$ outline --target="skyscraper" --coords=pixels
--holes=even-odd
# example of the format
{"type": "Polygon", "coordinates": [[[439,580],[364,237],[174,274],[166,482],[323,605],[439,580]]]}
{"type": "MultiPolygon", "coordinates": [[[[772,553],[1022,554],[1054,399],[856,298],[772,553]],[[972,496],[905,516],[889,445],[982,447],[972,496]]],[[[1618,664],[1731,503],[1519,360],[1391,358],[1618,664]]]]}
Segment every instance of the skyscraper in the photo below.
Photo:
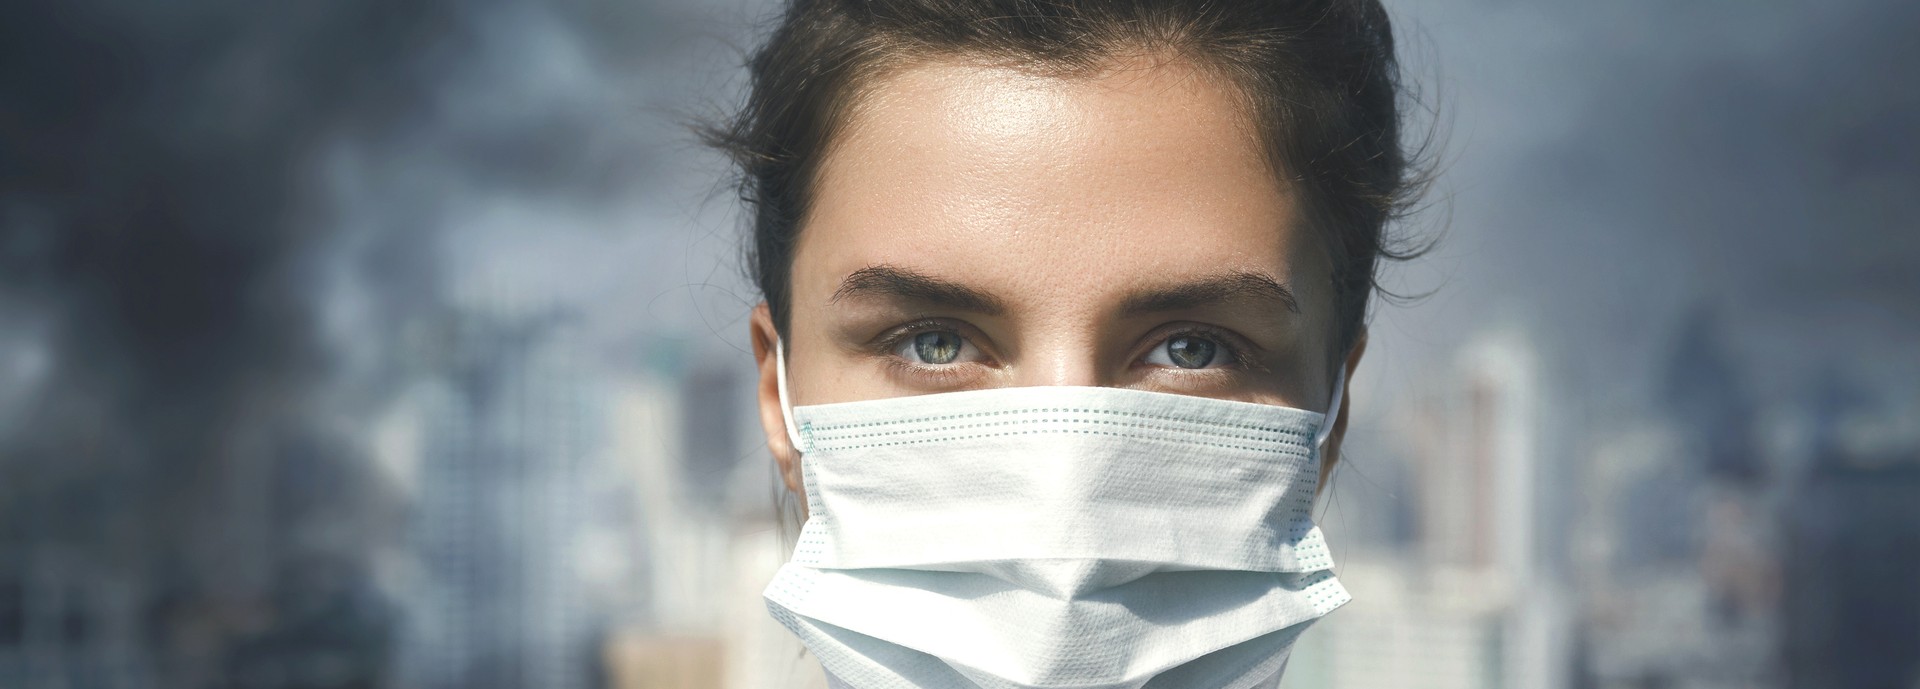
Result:
{"type": "Polygon", "coordinates": [[[588,468],[603,444],[602,408],[577,359],[580,354],[566,317],[556,309],[526,308],[508,301],[482,301],[440,323],[427,359],[439,375],[420,399],[422,428],[413,536],[420,567],[410,595],[409,632],[402,649],[400,682],[422,687],[577,689],[588,685],[597,659],[596,622],[582,604],[574,547],[588,515],[579,498],[588,468]]]}

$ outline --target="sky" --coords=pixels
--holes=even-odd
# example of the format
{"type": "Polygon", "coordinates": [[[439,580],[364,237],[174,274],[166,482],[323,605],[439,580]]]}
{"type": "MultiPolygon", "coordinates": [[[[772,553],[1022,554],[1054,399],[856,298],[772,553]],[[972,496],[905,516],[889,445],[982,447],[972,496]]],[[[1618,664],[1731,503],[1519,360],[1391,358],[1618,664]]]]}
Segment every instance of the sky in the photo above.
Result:
{"type": "Polygon", "coordinates": [[[1696,2],[1538,3],[1449,0],[1394,3],[1405,59],[1442,115],[1444,173],[1429,226],[1442,232],[1441,245],[1425,263],[1402,271],[1411,288],[1437,292],[1409,309],[1382,308],[1377,325],[1386,349],[1404,353],[1415,368],[1477,328],[1505,319],[1528,320],[1566,374],[1609,406],[1645,404],[1660,390],[1658,359],[1682,318],[1713,312],[1733,331],[1737,354],[1771,394],[1786,395],[1829,371],[1866,381],[1892,375],[1912,382],[1920,332],[1920,203],[1913,197],[1920,151],[1920,94],[1909,66],[1920,60],[1907,29],[1920,23],[1920,8],[1901,2],[1775,3],[1696,2]]]}

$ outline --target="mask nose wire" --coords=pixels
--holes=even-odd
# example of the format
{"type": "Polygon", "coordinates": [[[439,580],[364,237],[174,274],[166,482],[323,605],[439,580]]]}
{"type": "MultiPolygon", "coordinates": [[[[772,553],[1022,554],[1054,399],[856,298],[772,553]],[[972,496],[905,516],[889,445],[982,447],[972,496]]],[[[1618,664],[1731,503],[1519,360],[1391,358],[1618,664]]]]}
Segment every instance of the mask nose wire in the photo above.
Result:
{"type": "Polygon", "coordinates": [[[773,344],[776,352],[776,380],[778,399],[783,417],[783,425],[794,452],[801,452],[803,448],[801,438],[793,419],[794,415],[788,392],[787,369],[784,360],[784,344],[777,335],[773,344]]]}

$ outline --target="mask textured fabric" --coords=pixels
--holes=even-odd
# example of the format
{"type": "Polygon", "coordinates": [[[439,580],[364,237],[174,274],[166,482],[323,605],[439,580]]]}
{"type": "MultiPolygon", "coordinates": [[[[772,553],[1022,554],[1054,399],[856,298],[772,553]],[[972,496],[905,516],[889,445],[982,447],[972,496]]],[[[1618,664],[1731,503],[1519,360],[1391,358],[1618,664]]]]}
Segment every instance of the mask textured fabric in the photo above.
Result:
{"type": "Polygon", "coordinates": [[[1184,662],[1313,620],[1345,601],[1346,595],[1328,572],[1301,575],[1243,572],[1187,572],[1150,576],[1076,600],[1060,601],[983,575],[886,570],[834,572],[788,566],[767,591],[768,600],[796,614],[939,656],[950,663],[1011,680],[1020,687],[1133,686],[1184,662]]]}
{"type": "Polygon", "coordinates": [[[954,393],[795,408],[789,418],[811,512],[794,555],[765,592],[771,611],[812,649],[837,681],[862,689],[901,687],[1131,689],[1186,687],[1245,689],[1272,685],[1293,641],[1309,623],[1349,600],[1310,515],[1323,414],[1290,408],[1112,388],[1032,387],[954,393]]]}
{"type": "MultiPolygon", "coordinates": [[[[1007,561],[1043,560],[1055,567],[1076,567],[1075,560],[1154,565],[1130,574],[1183,569],[1307,572],[1329,569],[1332,560],[1310,514],[1318,479],[1316,454],[1308,443],[1321,415],[1293,409],[1110,388],[1022,388],[1016,397],[999,390],[803,408],[797,414],[806,453],[802,465],[811,514],[793,554],[793,563],[823,569],[902,568],[1005,573],[1007,561]],[[875,421],[881,403],[895,412],[875,421]]],[[[1096,576],[1088,585],[1105,586],[1122,582],[1096,576]]],[[[1128,575],[1109,567],[1093,575],[1128,575]]]]}
{"type": "MultiPolygon", "coordinates": [[[[1020,689],[1025,686],[948,665],[933,656],[801,617],[775,607],[773,616],[793,630],[808,648],[814,649],[826,669],[829,689],[1020,689]]],[[[1275,689],[1288,662],[1288,651],[1307,626],[1299,625],[1229,649],[1225,649],[1196,662],[1189,663],[1146,681],[1123,684],[1073,684],[1072,689],[1275,689]]]]}

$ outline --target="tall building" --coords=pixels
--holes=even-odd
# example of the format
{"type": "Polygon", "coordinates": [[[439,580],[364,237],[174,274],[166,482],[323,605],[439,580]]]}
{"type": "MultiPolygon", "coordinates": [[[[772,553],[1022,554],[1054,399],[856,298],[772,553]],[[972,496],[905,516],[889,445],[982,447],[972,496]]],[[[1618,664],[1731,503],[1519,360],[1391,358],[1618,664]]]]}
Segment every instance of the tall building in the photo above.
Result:
{"type": "Polygon", "coordinates": [[[1662,365],[1662,382],[1640,416],[1613,420],[1592,449],[1583,479],[1588,487],[1581,530],[1582,664],[1578,671],[1589,685],[1603,688],[1657,686],[1745,689],[1781,686],[1777,663],[1779,575],[1777,530],[1770,515],[1780,506],[1772,465],[1756,432],[1757,403],[1726,344],[1719,320],[1698,309],[1681,321],[1662,365]]]}
{"type": "Polygon", "coordinates": [[[721,629],[720,612],[729,570],[731,526],[725,500],[730,471],[741,455],[743,422],[738,381],[727,367],[691,356],[683,340],[658,337],[645,344],[647,365],[614,394],[611,456],[620,468],[620,479],[632,486],[645,560],[648,613],[638,623],[646,632],[673,637],[716,637],[721,629]]]}
{"type": "Polygon", "coordinates": [[[592,511],[581,499],[604,442],[605,417],[567,316],[551,308],[529,308],[507,301],[483,301],[440,324],[425,359],[439,375],[419,397],[420,439],[413,536],[420,567],[409,592],[408,631],[401,648],[399,683],[419,687],[578,689],[597,684],[599,620],[583,600],[577,554],[592,511]]]}
{"type": "Polygon", "coordinates": [[[751,362],[692,350],[682,339],[661,336],[645,343],[645,370],[623,384],[613,403],[613,452],[626,484],[633,486],[644,556],[642,584],[647,614],[627,621],[606,647],[614,686],[623,689],[778,689],[801,686],[789,681],[804,675],[799,646],[766,613],[759,592],[784,556],[772,518],[775,484],[749,401],[751,362]]]}
{"type": "Polygon", "coordinates": [[[1831,393],[1818,403],[1813,465],[1793,487],[1779,518],[1783,521],[1782,662],[1787,687],[1920,687],[1920,539],[1920,422],[1895,410],[1842,402],[1831,393]]]}
{"type": "Polygon", "coordinates": [[[1338,572],[1356,599],[1304,636],[1284,686],[1359,689],[1411,686],[1450,687],[1566,687],[1571,646],[1568,599],[1546,543],[1561,536],[1550,530],[1567,521],[1547,477],[1548,432],[1541,365],[1531,340],[1520,330],[1491,332],[1465,346],[1450,369],[1423,383],[1424,393],[1404,401],[1396,417],[1410,420],[1399,429],[1410,464],[1413,537],[1404,550],[1337,552],[1338,572]]]}
{"type": "Polygon", "coordinates": [[[1722,322],[1711,310],[1699,307],[1682,320],[1661,378],[1665,384],[1655,408],[1663,408],[1672,420],[1684,426],[1694,447],[1692,463],[1699,465],[1701,473],[1718,482],[1752,487],[1766,478],[1767,470],[1754,430],[1755,402],[1725,343],[1722,322]]]}
{"type": "Polygon", "coordinates": [[[0,557],[0,686],[28,689],[79,687],[100,687],[104,689],[130,689],[155,685],[158,675],[144,642],[141,592],[129,578],[96,566],[86,558],[66,557],[44,550],[0,557]]]}

